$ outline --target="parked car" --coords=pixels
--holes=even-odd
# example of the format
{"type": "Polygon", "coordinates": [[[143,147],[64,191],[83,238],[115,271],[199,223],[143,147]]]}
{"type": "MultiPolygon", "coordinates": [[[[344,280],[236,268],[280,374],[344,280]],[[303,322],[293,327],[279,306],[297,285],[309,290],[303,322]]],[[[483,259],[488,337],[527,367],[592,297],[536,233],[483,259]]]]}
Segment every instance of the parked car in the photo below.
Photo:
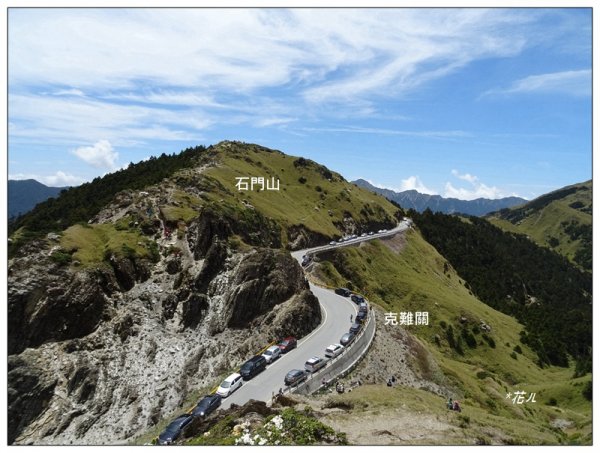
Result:
{"type": "Polygon", "coordinates": [[[362,238],[366,237],[367,235],[367,233],[363,233],[359,236],[362,238]]]}
{"type": "Polygon", "coordinates": [[[192,414],[195,417],[204,417],[215,411],[221,404],[222,399],[220,395],[216,394],[211,394],[213,395],[208,395],[198,402],[197,406],[193,409],[192,414]]]}
{"type": "Polygon", "coordinates": [[[357,304],[360,304],[364,302],[365,301],[364,297],[356,294],[354,294],[351,296],[351,300],[357,304]]]}
{"type": "Polygon", "coordinates": [[[336,245],[336,241],[330,241],[329,245],[336,245]]]}
{"type": "Polygon", "coordinates": [[[350,328],[350,333],[358,334],[362,328],[362,324],[356,322],[352,324],[352,325],[350,328]]]}
{"type": "Polygon", "coordinates": [[[338,243],[343,243],[344,242],[344,238],[340,238],[338,241],[338,243]]]}
{"type": "Polygon", "coordinates": [[[354,341],[355,337],[356,337],[354,333],[350,332],[349,333],[345,333],[341,338],[340,340],[340,344],[347,347],[348,345],[354,341]]]}
{"type": "Polygon", "coordinates": [[[281,356],[281,349],[277,346],[270,346],[262,355],[268,364],[272,363],[273,362],[281,356]]]}
{"type": "Polygon", "coordinates": [[[362,324],[366,318],[367,317],[367,313],[365,312],[359,312],[356,316],[354,321],[362,324]]]}
{"type": "Polygon", "coordinates": [[[354,233],[351,237],[351,239],[356,239],[358,236],[355,234],[354,233]]]}
{"type": "Polygon", "coordinates": [[[307,378],[307,373],[303,370],[294,369],[290,371],[289,371],[285,377],[284,380],[284,384],[290,386],[299,384],[301,382],[307,378]]]}
{"type": "Polygon", "coordinates": [[[340,344],[332,344],[325,349],[325,356],[331,358],[333,358],[337,356],[343,352],[344,347],[340,344]]]}
{"type": "Polygon", "coordinates": [[[243,364],[240,369],[240,374],[245,380],[249,380],[261,372],[265,370],[267,363],[266,359],[261,355],[257,356],[254,356],[243,364]]]}
{"type": "Polygon", "coordinates": [[[233,373],[224,380],[220,385],[216,393],[222,397],[226,397],[233,393],[236,390],[241,387],[243,383],[243,379],[241,375],[237,373],[233,373]]]}
{"type": "Polygon", "coordinates": [[[363,298],[363,303],[362,301],[359,305],[359,312],[363,312],[367,313],[368,311],[368,306],[366,302],[365,303],[363,298]]]}
{"type": "Polygon", "coordinates": [[[306,255],[302,257],[302,260],[301,265],[303,266],[307,266],[311,261],[312,260],[310,255],[306,255]]]}
{"type": "Polygon", "coordinates": [[[346,288],[337,288],[336,290],[335,288],[335,293],[342,296],[347,297],[348,297],[352,294],[351,291],[346,288]]]}
{"type": "Polygon", "coordinates": [[[372,231],[367,234],[370,236],[374,235],[374,232],[372,231]]]}
{"type": "Polygon", "coordinates": [[[297,347],[297,342],[296,338],[292,337],[288,337],[283,340],[277,345],[280,349],[282,353],[286,353],[293,349],[297,347]]]}
{"type": "Polygon", "coordinates": [[[312,357],[306,361],[304,366],[305,370],[311,373],[313,373],[324,367],[326,365],[326,361],[320,357],[314,356],[312,357]]]}
{"type": "Polygon", "coordinates": [[[158,445],[169,445],[173,443],[181,434],[183,430],[193,419],[192,415],[186,414],[178,417],[170,423],[164,431],[159,435],[158,440],[158,445]]]}

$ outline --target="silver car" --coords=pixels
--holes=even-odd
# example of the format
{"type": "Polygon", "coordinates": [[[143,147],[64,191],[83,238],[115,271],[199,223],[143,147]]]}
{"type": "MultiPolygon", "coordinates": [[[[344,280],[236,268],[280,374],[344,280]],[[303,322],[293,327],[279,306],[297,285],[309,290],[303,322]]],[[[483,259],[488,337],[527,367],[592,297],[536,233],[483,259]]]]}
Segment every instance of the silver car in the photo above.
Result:
{"type": "Polygon", "coordinates": [[[340,344],[332,344],[325,349],[325,356],[331,358],[333,358],[337,356],[343,352],[344,347],[340,344]]]}
{"type": "Polygon", "coordinates": [[[277,346],[270,346],[262,355],[266,360],[266,362],[270,364],[271,363],[278,359],[281,355],[281,349],[277,346]]]}

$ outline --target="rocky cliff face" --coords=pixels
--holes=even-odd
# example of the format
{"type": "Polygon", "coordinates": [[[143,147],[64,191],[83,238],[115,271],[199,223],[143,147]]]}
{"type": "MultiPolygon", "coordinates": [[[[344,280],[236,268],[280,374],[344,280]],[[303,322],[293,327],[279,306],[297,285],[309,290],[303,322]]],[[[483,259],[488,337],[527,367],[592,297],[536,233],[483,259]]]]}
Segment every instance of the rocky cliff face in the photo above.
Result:
{"type": "MultiPolygon", "coordinates": [[[[301,269],[287,252],[277,249],[258,247],[233,250],[228,243],[231,228],[212,211],[210,217],[194,220],[182,236],[163,237],[158,233],[161,254],[158,262],[110,257],[101,266],[80,268],[60,265],[50,259],[53,245],[48,241],[33,243],[10,260],[8,281],[9,351],[8,396],[9,444],[92,444],[119,443],[152,426],[178,409],[192,390],[215,385],[217,377],[230,371],[266,344],[285,335],[304,336],[320,323],[321,314],[318,302],[309,290],[301,269]]],[[[100,214],[95,221],[114,222],[128,210],[126,205],[113,207],[100,214]]]]}

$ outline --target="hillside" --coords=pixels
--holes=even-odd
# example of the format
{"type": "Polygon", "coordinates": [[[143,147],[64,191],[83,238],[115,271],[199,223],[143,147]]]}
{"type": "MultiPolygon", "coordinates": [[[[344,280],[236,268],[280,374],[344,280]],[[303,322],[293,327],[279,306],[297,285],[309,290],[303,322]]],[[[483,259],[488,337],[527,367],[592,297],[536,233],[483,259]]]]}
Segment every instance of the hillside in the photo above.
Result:
{"type": "Polygon", "coordinates": [[[36,205],[52,197],[56,197],[60,192],[69,187],[50,187],[32,179],[26,180],[8,180],[8,217],[9,219],[28,212],[36,205]]]}
{"type": "Polygon", "coordinates": [[[191,148],[179,154],[144,161],[65,192],[18,219],[11,236],[11,253],[8,265],[8,382],[9,444],[79,444],[122,443],[173,415],[241,364],[250,353],[279,338],[292,335],[300,339],[320,325],[321,313],[318,301],[310,291],[301,268],[286,250],[314,245],[367,228],[372,229],[394,226],[401,212],[382,197],[357,188],[321,165],[262,147],[235,142],[223,142],[215,146],[191,148]],[[236,177],[279,177],[281,191],[237,192],[236,177]]]}
{"type": "Polygon", "coordinates": [[[331,427],[348,432],[348,441],[384,444],[471,444],[475,443],[524,444],[591,443],[591,404],[581,393],[591,376],[573,378],[574,368],[539,367],[537,353],[523,342],[519,334],[525,327],[512,317],[496,310],[477,299],[453,266],[415,231],[410,231],[404,236],[336,250],[322,255],[311,277],[334,286],[350,286],[380,307],[376,340],[368,356],[349,377],[347,381],[363,380],[363,385],[349,394],[320,398],[325,407],[348,408],[342,413],[325,414],[319,419],[331,427]],[[385,326],[384,313],[412,312],[429,311],[429,326],[385,326]],[[515,405],[505,395],[516,390],[537,394],[537,404],[515,405]],[[449,413],[443,407],[445,394],[461,400],[464,415],[449,413]],[[392,374],[399,378],[393,389],[382,385],[392,374]],[[568,420],[569,429],[556,429],[562,419],[568,420]],[[405,424],[398,426],[395,420],[405,418],[405,424]],[[425,433],[415,425],[428,427],[425,433]]]}
{"type": "Polygon", "coordinates": [[[591,371],[592,325],[592,279],[590,274],[582,271],[558,254],[537,245],[523,236],[504,232],[483,219],[475,217],[463,218],[425,211],[422,215],[413,211],[412,215],[425,239],[437,249],[469,284],[469,288],[482,301],[498,310],[517,317],[527,328],[522,337],[537,353],[541,365],[548,364],[568,366],[570,356],[576,360],[580,372],[591,371]]]}
{"type": "Polygon", "coordinates": [[[388,189],[378,188],[362,178],[352,182],[360,187],[366,188],[371,191],[382,195],[388,199],[398,203],[403,209],[413,209],[419,212],[429,209],[434,212],[440,212],[448,214],[463,214],[481,216],[494,211],[524,203],[527,200],[517,197],[507,197],[499,199],[490,199],[480,198],[473,200],[462,200],[454,198],[444,198],[438,195],[423,194],[413,190],[398,192],[388,189]]]}
{"type": "Polygon", "coordinates": [[[507,231],[524,234],[538,244],[552,249],[588,271],[592,271],[592,180],[586,182],[565,187],[539,197],[529,202],[519,206],[490,213],[486,218],[495,225],[507,231]]]}
{"type": "Polygon", "coordinates": [[[238,142],[222,142],[214,146],[190,148],[178,154],[165,155],[132,165],[127,168],[68,190],[59,197],[40,204],[31,212],[17,219],[11,230],[11,253],[29,240],[49,231],[59,232],[79,222],[96,222],[100,211],[111,202],[123,203],[134,202],[138,208],[136,220],[141,224],[151,216],[143,200],[145,196],[132,193],[159,183],[163,186],[163,190],[154,211],[171,227],[177,227],[178,222],[188,223],[200,216],[200,212],[218,211],[227,221],[230,234],[242,236],[248,243],[296,248],[324,243],[328,240],[360,230],[386,228],[395,225],[399,210],[382,197],[348,183],[342,176],[312,161],[287,155],[264,147],[238,142]],[[263,177],[267,180],[280,179],[280,191],[259,190],[258,186],[252,191],[237,191],[235,177],[263,177]],[[258,237],[254,229],[264,229],[258,237]]]}

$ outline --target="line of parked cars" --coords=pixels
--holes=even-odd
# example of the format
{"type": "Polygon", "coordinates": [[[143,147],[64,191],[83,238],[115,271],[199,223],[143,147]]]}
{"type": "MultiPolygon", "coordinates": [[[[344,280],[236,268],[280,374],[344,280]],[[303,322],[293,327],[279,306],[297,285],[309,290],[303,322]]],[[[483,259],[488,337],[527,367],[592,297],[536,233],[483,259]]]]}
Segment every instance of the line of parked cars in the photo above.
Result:
{"type": "MultiPolygon", "coordinates": [[[[276,345],[268,347],[261,355],[256,355],[245,362],[240,368],[239,372],[232,374],[223,380],[214,394],[204,396],[189,414],[184,414],[174,419],[159,436],[157,441],[161,445],[170,445],[180,436],[184,429],[196,417],[206,417],[217,409],[221,404],[222,399],[227,397],[240,388],[245,380],[249,380],[266,369],[267,364],[271,364],[283,355],[297,347],[297,339],[293,337],[286,337],[276,345]]],[[[338,356],[354,341],[361,330],[368,313],[368,304],[364,297],[353,293],[348,288],[336,288],[335,293],[344,297],[350,297],[352,301],[358,305],[359,310],[348,332],[340,338],[340,342],[329,345],[325,350],[326,359],[316,356],[309,358],[304,365],[304,370],[294,369],[288,372],[284,379],[285,385],[290,386],[296,385],[307,379],[310,373],[314,373],[326,366],[327,361],[338,356]]]]}
{"type": "Polygon", "coordinates": [[[249,380],[264,370],[267,364],[273,363],[276,360],[283,354],[297,347],[297,340],[293,337],[287,337],[277,344],[266,349],[263,354],[252,357],[241,366],[239,372],[230,375],[222,381],[214,394],[207,395],[201,399],[190,413],[181,415],[171,422],[159,436],[158,441],[158,445],[170,445],[179,437],[187,425],[188,425],[196,418],[206,417],[216,410],[221,404],[222,399],[229,396],[243,385],[244,380],[249,380]]]}
{"type": "Polygon", "coordinates": [[[307,379],[309,374],[314,373],[326,366],[328,360],[338,356],[343,352],[344,348],[343,344],[334,343],[336,344],[329,345],[325,350],[325,354],[326,359],[316,356],[311,357],[305,362],[303,370],[295,369],[288,372],[284,379],[284,384],[288,386],[296,385],[307,379]]]}
{"type": "MultiPolygon", "coordinates": [[[[343,243],[350,240],[357,239],[359,236],[355,235],[357,234],[353,234],[351,235],[345,236],[338,239],[337,241],[333,240],[329,242],[329,245],[335,245],[343,243]]],[[[375,233],[373,231],[367,232],[360,234],[360,239],[368,236],[373,236],[374,234],[382,234],[388,232],[388,229],[380,229],[375,233]]]]}
{"type": "Polygon", "coordinates": [[[359,295],[354,294],[346,288],[337,288],[334,293],[347,297],[351,297],[351,300],[359,305],[359,311],[354,319],[355,321],[351,326],[348,333],[345,333],[341,338],[339,343],[332,344],[325,349],[325,359],[315,356],[308,359],[305,364],[303,370],[297,369],[290,370],[286,375],[284,379],[284,384],[288,386],[295,386],[307,379],[309,374],[314,373],[326,366],[327,361],[336,357],[342,353],[344,349],[350,345],[356,338],[362,328],[368,312],[368,305],[364,297],[359,295]]]}

